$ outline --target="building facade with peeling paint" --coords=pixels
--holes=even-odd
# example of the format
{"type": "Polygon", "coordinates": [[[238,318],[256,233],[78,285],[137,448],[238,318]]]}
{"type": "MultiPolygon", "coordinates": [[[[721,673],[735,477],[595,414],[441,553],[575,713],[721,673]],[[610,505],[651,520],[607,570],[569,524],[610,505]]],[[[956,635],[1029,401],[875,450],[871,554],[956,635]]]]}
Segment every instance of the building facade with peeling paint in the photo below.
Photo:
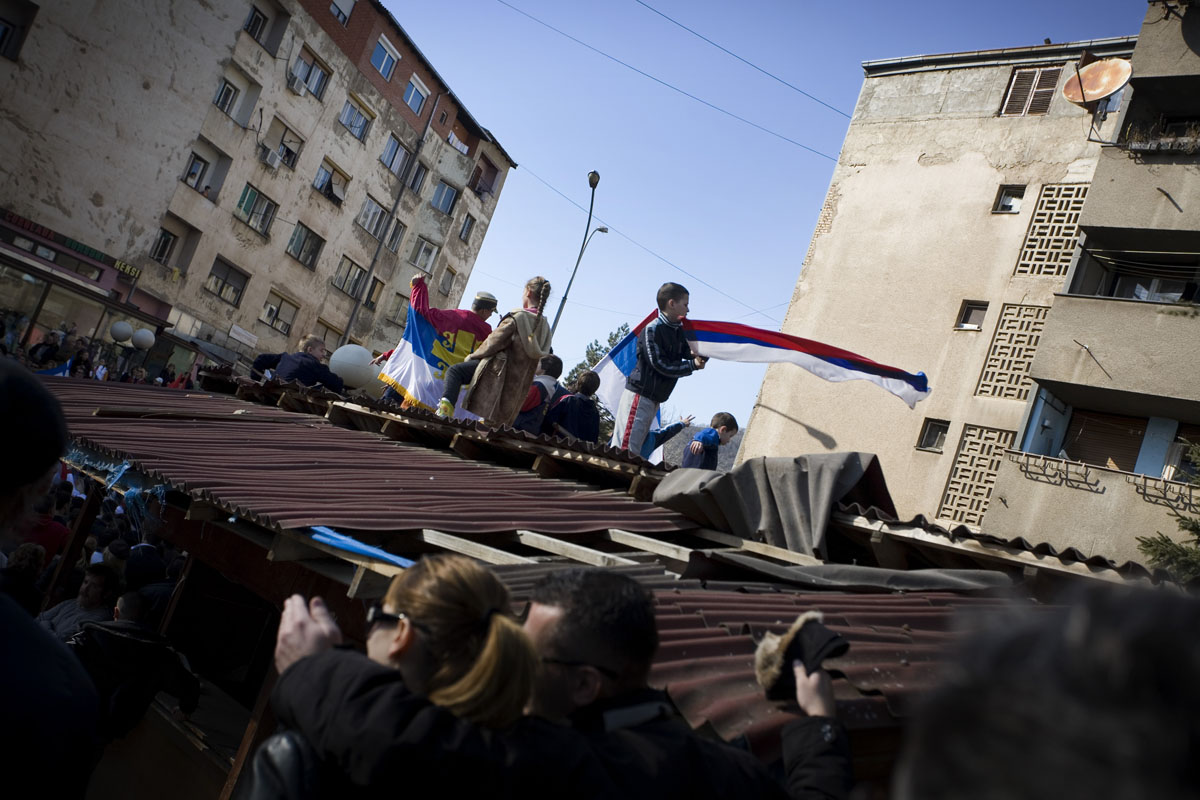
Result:
{"type": "Polygon", "coordinates": [[[425,275],[434,306],[457,306],[512,162],[494,137],[475,120],[386,10],[374,0],[227,0],[105,4],[70,2],[37,5],[17,0],[0,49],[0,186],[0,257],[5,258],[0,304],[11,316],[38,312],[25,337],[31,343],[67,315],[82,335],[102,335],[111,320],[133,312],[140,326],[155,318],[168,333],[228,360],[293,349],[301,336],[316,331],[333,347],[344,337],[377,351],[392,347],[402,334],[411,277],[425,275]],[[41,307],[31,280],[77,295],[54,314],[41,307]]]}

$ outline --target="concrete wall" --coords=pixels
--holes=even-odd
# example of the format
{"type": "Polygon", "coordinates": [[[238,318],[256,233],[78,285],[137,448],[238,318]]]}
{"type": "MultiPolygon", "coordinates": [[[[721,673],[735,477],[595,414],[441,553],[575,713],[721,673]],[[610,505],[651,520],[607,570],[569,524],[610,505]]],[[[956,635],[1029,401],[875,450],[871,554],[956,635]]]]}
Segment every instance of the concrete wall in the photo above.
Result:
{"type": "Polygon", "coordinates": [[[1085,113],[1056,95],[1047,115],[1009,118],[997,117],[1012,71],[1010,64],[867,77],[832,180],[822,218],[782,330],[838,346],[883,363],[927,374],[934,392],[912,412],[898,399],[865,382],[828,384],[789,364],[768,369],[740,457],[848,450],[877,452],[901,516],[936,513],[964,423],[1017,431],[1025,411],[1024,401],[975,397],[974,392],[1004,303],[1050,305],[1063,279],[1012,275],[1042,185],[1052,183],[1087,183],[1094,170],[1099,146],[1086,141],[1085,113]],[[951,421],[943,454],[914,449],[925,417],[951,421]],[[1024,183],[1026,189],[1020,214],[991,214],[999,186],[1024,183]],[[954,330],[963,300],[989,302],[981,331],[954,330]]]}
{"type": "Polygon", "coordinates": [[[1106,298],[1064,296],[1056,297],[1030,372],[1040,382],[1063,383],[1112,391],[1137,393],[1162,398],[1200,399],[1200,372],[1195,365],[1197,346],[1200,341],[1200,319],[1173,305],[1106,298]],[[1077,343],[1087,344],[1087,351],[1077,343]]]}
{"type": "Polygon", "coordinates": [[[1195,7],[1175,2],[1168,3],[1157,0],[1149,3],[1139,38],[1139,44],[1132,61],[1134,75],[1140,77],[1161,77],[1200,74],[1200,13],[1195,7]]]}
{"type": "Polygon", "coordinates": [[[1006,459],[999,469],[990,504],[980,528],[989,534],[1005,538],[1023,537],[1029,542],[1047,542],[1059,549],[1075,546],[1087,556],[1100,555],[1120,563],[1129,560],[1145,562],[1137,549],[1136,538],[1161,532],[1176,539],[1182,539],[1171,509],[1194,515],[1200,512],[1200,490],[1178,483],[1149,480],[1142,484],[1142,476],[1053,459],[1025,458],[1025,465],[1006,459]]]}
{"type": "Polygon", "coordinates": [[[289,349],[320,320],[344,331],[354,300],[329,284],[343,254],[366,269],[379,241],[354,222],[368,195],[389,209],[401,184],[379,159],[391,133],[413,152],[429,123],[430,133],[418,159],[429,171],[418,196],[407,190],[396,215],[407,228],[396,254],[382,248],[374,276],[386,282],[376,310],[360,309],[350,335],[375,351],[392,347],[404,329],[384,317],[397,293],[408,295],[409,278],[421,271],[408,260],[419,235],[440,247],[428,278],[434,305],[457,306],[511,165],[500,149],[459,122],[466,113],[382,12],[372,2],[359,2],[345,28],[330,14],[328,2],[284,0],[257,3],[273,20],[262,45],[241,29],[251,8],[247,0],[110,3],[74,1],[42,6],[17,63],[0,61],[4,107],[18,111],[0,116],[0,178],[7,188],[0,204],[143,268],[139,287],[201,321],[200,336],[243,353],[289,349]],[[286,85],[290,69],[305,44],[332,70],[322,98],[295,95],[286,85]],[[280,121],[303,140],[295,166],[269,167],[259,161],[259,145],[280,121]],[[247,182],[279,205],[266,237],[233,215],[247,182]],[[251,276],[236,308],[202,288],[218,257],[251,276]],[[284,252],[298,220],[326,240],[313,270],[284,252]],[[328,159],[351,178],[341,207],[311,188],[322,160],[328,159]],[[258,319],[272,290],[300,307],[288,336],[258,319]],[[365,141],[358,141],[338,120],[348,95],[358,99],[375,115],[365,141]],[[191,234],[166,267],[148,258],[161,226],[191,234]],[[213,159],[208,198],[181,181],[192,151],[213,159]],[[389,82],[369,62],[381,32],[402,56],[389,82]],[[492,193],[478,196],[466,185],[482,155],[501,171],[492,193]],[[221,79],[228,78],[242,90],[231,118],[211,103],[221,79]],[[415,73],[431,92],[419,117],[402,101],[404,88],[415,73]],[[460,190],[451,215],[433,208],[429,202],[440,179],[460,190]],[[227,339],[233,324],[260,338],[254,349],[227,339]],[[478,220],[468,243],[457,237],[467,213],[478,220]],[[465,156],[445,141],[452,128],[469,147],[465,156]],[[447,294],[437,291],[448,269],[455,273],[447,294]]]}
{"type": "Polygon", "coordinates": [[[1115,147],[1104,149],[1080,222],[1090,230],[1099,228],[1192,231],[1200,230],[1200,156],[1180,153],[1160,153],[1142,154],[1115,147]]]}

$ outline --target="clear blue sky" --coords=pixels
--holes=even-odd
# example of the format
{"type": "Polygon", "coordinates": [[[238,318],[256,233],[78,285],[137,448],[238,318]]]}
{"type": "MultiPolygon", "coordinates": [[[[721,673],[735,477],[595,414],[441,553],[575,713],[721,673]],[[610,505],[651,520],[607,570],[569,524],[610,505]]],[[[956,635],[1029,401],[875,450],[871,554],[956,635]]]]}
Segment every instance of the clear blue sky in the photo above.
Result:
{"type": "MultiPolygon", "coordinates": [[[[582,358],[584,346],[624,322],[634,323],[650,312],[658,285],[672,279],[690,288],[692,316],[779,329],[833,171],[834,162],[706,107],[563,37],[496,0],[462,0],[456,4],[384,2],[479,122],[490,129],[520,166],[510,172],[465,295],[491,290],[506,308],[517,305],[521,283],[539,273],[555,285],[548,314],[557,308],[584,234],[590,169],[601,173],[593,225],[607,224],[613,232],[594,235],[581,264],[554,343],[568,368],[582,358]],[[692,274],[692,278],[655,257],[643,246],[692,274]],[[576,208],[542,180],[585,209],[576,208]]],[[[847,114],[852,113],[862,81],[861,62],[872,59],[1017,46],[1137,34],[1147,7],[1143,0],[1016,0],[1004,4],[936,1],[835,3],[806,0],[645,0],[650,6],[847,114]]],[[[517,8],[657,78],[822,153],[837,157],[849,120],[738,61],[633,1],[504,0],[517,8]]],[[[755,401],[765,366],[712,361],[706,370],[680,382],[666,409],[706,420],[717,411],[730,411],[745,425],[755,401]]],[[[797,381],[818,380],[794,366],[797,381]]],[[[837,346],[836,329],[821,340],[837,346]]],[[[913,372],[926,365],[895,364],[913,372]]]]}

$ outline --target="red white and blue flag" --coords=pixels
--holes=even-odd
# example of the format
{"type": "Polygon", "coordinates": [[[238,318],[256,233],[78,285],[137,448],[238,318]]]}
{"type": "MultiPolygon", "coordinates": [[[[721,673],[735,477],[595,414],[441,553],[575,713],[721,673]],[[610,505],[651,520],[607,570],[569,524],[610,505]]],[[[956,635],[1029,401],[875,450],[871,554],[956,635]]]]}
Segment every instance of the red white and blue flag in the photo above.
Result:
{"type": "MultiPolygon", "coordinates": [[[[694,320],[687,319],[683,324],[695,354],[718,360],[767,363],[793,363],[828,381],[866,380],[899,397],[911,408],[931,393],[925,373],[910,373],[895,367],[883,365],[851,352],[815,341],[735,323],[694,320]]],[[[599,375],[602,384],[597,396],[610,412],[616,411],[627,378],[636,364],[636,337],[658,314],[653,312],[642,321],[593,368],[599,375]]]]}

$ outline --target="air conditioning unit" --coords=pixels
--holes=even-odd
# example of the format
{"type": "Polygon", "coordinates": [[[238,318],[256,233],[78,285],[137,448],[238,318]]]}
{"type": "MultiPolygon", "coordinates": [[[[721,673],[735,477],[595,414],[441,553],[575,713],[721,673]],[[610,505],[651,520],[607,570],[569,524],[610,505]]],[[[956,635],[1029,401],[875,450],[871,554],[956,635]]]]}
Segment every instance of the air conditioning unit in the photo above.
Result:
{"type": "Polygon", "coordinates": [[[264,147],[260,151],[260,160],[272,169],[277,169],[282,161],[281,157],[279,153],[264,147]]]}
{"type": "Polygon", "coordinates": [[[298,95],[302,97],[308,92],[308,87],[301,77],[293,73],[288,76],[287,83],[288,88],[298,95]]]}

